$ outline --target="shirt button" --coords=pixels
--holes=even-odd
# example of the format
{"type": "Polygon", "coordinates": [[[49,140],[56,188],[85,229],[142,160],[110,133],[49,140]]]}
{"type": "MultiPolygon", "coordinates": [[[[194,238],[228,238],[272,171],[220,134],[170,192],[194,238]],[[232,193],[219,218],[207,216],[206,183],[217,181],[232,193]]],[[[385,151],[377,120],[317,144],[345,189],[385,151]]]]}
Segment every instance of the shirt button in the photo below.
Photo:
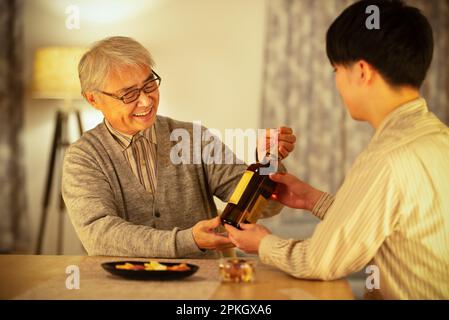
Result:
{"type": "Polygon", "coordinates": [[[160,213],[158,212],[156,212],[155,215],[158,219],[160,217],[160,213]]]}

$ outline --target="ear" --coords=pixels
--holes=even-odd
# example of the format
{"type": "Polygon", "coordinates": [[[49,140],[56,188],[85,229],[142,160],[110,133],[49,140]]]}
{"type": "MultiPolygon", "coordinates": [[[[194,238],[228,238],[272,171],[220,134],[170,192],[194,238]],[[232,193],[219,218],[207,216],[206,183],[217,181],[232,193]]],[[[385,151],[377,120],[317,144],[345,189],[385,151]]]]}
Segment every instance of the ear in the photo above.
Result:
{"type": "Polygon", "coordinates": [[[357,64],[359,73],[359,79],[361,84],[363,85],[367,85],[371,83],[372,83],[374,77],[375,71],[371,64],[370,64],[364,60],[360,60],[357,64]]]}
{"type": "Polygon", "coordinates": [[[84,92],[83,95],[87,102],[95,108],[98,109],[100,109],[99,102],[98,104],[97,96],[92,92],[84,92]]]}

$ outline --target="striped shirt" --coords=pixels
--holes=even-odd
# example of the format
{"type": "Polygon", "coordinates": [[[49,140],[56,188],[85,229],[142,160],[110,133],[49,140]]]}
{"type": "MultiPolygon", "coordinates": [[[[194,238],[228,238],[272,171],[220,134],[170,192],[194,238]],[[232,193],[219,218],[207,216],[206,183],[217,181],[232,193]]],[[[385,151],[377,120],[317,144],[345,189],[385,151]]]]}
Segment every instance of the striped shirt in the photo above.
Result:
{"type": "Polygon", "coordinates": [[[154,194],[157,186],[156,168],[157,152],[157,140],[154,125],[149,128],[134,135],[128,135],[120,132],[113,128],[105,118],[105,124],[111,134],[121,147],[123,150],[123,154],[133,173],[147,191],[154,194]]]}
{"type": "MultiPolygon", "coordinates": [[[[264,237],[259,248],[260,259],[265,263],[273,265],[298,278],[330,280],[344,277],[369,265],[378,266],[380,288],[371,290],[370,296],[385,299],[449,299],[449,129],[429,111],[424,99],[417,99],[396,109],[385,118],[366,149],[359,155],[334,198],[328,194],[324,194],[314,208],[313,213],[322,220],[317,226],[311,238],[303,241],[288,240],[272,235],[264,237]]],[[[368,275],[371,281],[372,270],[368,275]]]]}

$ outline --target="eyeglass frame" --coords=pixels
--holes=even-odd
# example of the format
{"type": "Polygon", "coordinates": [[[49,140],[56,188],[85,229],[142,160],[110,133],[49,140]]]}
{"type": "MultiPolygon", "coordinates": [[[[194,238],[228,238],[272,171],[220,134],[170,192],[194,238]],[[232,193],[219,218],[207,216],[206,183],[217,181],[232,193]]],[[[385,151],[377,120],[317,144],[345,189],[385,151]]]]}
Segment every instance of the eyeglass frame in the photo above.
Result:
{"type": "Polygon", "coordinates": [[[156,78],[151,80],[140,88],[138,88],[131,90],[126,93],[125,93],[120,97],[112,93],[105,92],[100,90],[95,90],[101,93],[111,97],[115,99],[120,100],[125,104],[130,104],[138,100],[144,88],[149,84],[155,81],[158,81],[156,89],[150,92],[146,93],[144,92],[145,94],[149,94],[157,90],[160,86],[161,80],[162,80],[160,76],[153,70],[151,70],[152,72],[152,76],[153,74],[156,78]],[[123,101],[125,100],[124,96],[128,94],[130,92],[135,90],[138,90],[139,92],[135,100],[128,102],[123,101]]]}

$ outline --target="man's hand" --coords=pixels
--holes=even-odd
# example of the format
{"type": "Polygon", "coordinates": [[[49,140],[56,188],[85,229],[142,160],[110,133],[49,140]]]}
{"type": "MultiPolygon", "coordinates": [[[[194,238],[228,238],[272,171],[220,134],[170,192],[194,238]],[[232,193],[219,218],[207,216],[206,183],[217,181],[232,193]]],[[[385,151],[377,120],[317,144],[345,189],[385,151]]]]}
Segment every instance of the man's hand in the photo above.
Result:
{"type": "Polygon", "coordinates": [[[299,209],[304,209],[311,211],[323,193],[288,173],[277,173],[269,176],[271,180],[277,182],[278,184],[272,198],[289,207],[299,209]]]}
{"type": "Polygon", "coordinates": [[[234,247],[234,246],[230,240],[227,236],[216,233],[214,229],[220,227],[221,223],[220,217],[217,217],[210,220],[206,220],[200,221],[193,227],[193,237],[199,249],[208,249],[223,250],[234,247]]]}
{"type": "Polygon", "coordinates": [[[268,229],[261,225],[255,224],[240,224],[241,231],[230,225],[226,224],[225,227],[228,232],[229,238],[236,247],[247,253],[258,253],[260,243],[265,236],[271,233],[268,229]]]}
{"type": "Polygon", "coordinates": [[[296,139],[292,129],[287,127],[281,127],[277,129],[265,129],[265,136],[259,136],[258,141],[258,158],[260,162],[266,156],[266,152],[271,150],[277,145],[277,151],[279,155],[280,159],[284,159],[294,150],[296,139]]]}

